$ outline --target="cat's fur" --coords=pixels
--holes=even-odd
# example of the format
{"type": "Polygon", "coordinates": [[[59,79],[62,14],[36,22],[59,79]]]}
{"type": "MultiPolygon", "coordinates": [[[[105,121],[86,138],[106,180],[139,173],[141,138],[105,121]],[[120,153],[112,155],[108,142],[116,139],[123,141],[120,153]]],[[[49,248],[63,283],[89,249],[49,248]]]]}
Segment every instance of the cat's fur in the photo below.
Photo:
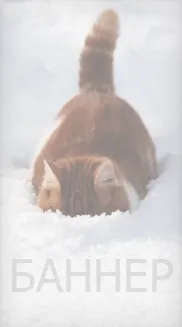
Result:
{"type": "Polygon", "coordinates": [[[79,79],[80,93],[64,105],[57,117],[57,126],[51,134],[36,157],[33,166],[32,182],[35,189],[38,206],[44,210],[60,210],[65,214],[73,216],[80,214],[99,214],[103,212],[110,213],[116,210],[126,211],[135,209],[138,205],[140,200],[146,196],[148,182],[157,176],[155,148],[152,140],[140,117],[128,103],[120,98],[115,94],[113,78],[113,53],[118,35],[119,21],[116,13],[112,9],[102,12],[85,41],[85,45],[80,58],[80,70],[79,79]]]}

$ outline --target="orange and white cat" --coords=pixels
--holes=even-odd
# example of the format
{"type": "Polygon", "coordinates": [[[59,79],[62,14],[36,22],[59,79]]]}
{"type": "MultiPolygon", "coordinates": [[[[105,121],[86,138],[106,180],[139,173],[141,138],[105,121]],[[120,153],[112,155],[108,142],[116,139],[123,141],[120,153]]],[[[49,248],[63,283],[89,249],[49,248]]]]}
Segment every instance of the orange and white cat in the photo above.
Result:
{"type": "Polygon", "coordinates": [[[56,119],[56,126],[45,142],[37,155],[33,164],[33,170],[32,183],[35,189],[37,204],[42,210],[59,210],[67,215],[73,216],[85,214],[96,215],[104,212],[109,214],[117,210],[124,211],[136,209],[140,201],[147,195],[147,186],[150,180],[157,177],[155,148],[152,140],[140,117],[130,105],[115,94],[113,75],[113,55],[119,30],[119,19],[114,10],[110,9],[101,13],[85,41],[85,45],[80,57],[80,65],[79,80],[80,92],[63,106],[56,119]]]}

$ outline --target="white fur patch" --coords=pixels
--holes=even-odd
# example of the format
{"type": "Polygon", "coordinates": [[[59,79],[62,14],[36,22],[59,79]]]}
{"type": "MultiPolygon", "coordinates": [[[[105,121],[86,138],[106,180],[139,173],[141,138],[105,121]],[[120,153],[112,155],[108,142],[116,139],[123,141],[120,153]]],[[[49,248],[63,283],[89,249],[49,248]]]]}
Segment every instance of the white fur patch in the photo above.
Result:
{"type": "Polygon", "coordinates": [[[43,188],[48,189],[55,188],[60,189],[60,185],[58,180],[57,178],[50,167],[48,163],[44,160],[44,166],[45,172],[43,181],[42,186],[43,188]]]}
{"type": "Polygon", "coordinates": [[[62,118],[56,119],[47,130],[41,139],[36,148],[35,153],[33,159],[32,167],[36,159],[41,152],[43,148],[47,142],[50,138],[53,133],[58,129],[56,128],[60,128],[60,124],[61,125],[63,121],[63,116],[62,118]]]}
{"type": "Polygon", "coordinates": [[[140,203],[140,198],[137,192],[133,186],[127,181],[125,179],[124,184],[125,191],[126,191],[130,206],[130,210],[131,212],[137,209],[140,203]]]}

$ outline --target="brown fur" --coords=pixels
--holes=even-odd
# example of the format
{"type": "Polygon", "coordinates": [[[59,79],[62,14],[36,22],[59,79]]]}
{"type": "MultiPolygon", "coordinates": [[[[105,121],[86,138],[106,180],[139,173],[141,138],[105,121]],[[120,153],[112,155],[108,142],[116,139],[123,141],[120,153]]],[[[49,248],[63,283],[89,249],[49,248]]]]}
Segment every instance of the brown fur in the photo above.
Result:
{"type": "Polygon", "coordinates": [[[122,211],[130,210],[130,203],[126,189],[125,181],[130,182],[141,200],[147,193],[147,185],[149,181],[157,176],[155,150],[152,140],[140,117],[128,103],[115,95],[114,90],[112,71],[112,57],[118,30],[118,16],[110,9],[101,15],[94,27],[91,34],[86,38],[85,47],[81,55],[80,84],[81,92],[64,105],[57,117],[60,124],[51,135],[36,158],[33,167],[33,175],[32,180],[37,196],[37,203],[44,210],[50,209],[54,210],[58,209],[65,213],[73,216],[77,214],[99,214],[103,212],[110,213],[118,209],[122,211]],[[45,174],[44,159],[48,162],[50,169],[50,178],[45,174]],[[45,179],[55,180],[54,187],[45,187],[45,179]]]}
{"type": "Polygon", "coordinates": [[[113,73],[113,51],[114,51],[118,34],[119,23],[117,15],[111,8],[110,10],[104,11],[99,17],[97,21],[94,25],[90,33],[86,38],[84,48],[81,54],[80,61],[80,66],[79,85],[81,90],[96,90],[103,91],[114,90],[113,73]]]}

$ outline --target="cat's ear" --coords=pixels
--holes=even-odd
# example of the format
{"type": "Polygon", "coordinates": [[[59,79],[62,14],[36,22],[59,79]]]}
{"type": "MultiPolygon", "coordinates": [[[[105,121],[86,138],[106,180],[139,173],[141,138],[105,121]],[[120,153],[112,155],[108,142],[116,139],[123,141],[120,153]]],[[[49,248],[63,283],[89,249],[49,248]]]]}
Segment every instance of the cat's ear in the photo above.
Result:
{"type": "Polygon", "coordinates": [[[44,161],[44,184],[46,184],[46,186],[57,186],[59,185],[59,181],[57,175],[56,168],[58,168],[51,163],[48,163],[45,159],[44,161]]]}
{"type": "Polygon", "coordinates": [[[100,164],[100,165],[97,169],[95,176],[95,186],[103,186],[107,187],[111,186],[118,185],[119,181],[118,177],[116,173],[116,169],[115,169],[114,165],[111,160],[105,160],[104,162],[100,164]]]}

